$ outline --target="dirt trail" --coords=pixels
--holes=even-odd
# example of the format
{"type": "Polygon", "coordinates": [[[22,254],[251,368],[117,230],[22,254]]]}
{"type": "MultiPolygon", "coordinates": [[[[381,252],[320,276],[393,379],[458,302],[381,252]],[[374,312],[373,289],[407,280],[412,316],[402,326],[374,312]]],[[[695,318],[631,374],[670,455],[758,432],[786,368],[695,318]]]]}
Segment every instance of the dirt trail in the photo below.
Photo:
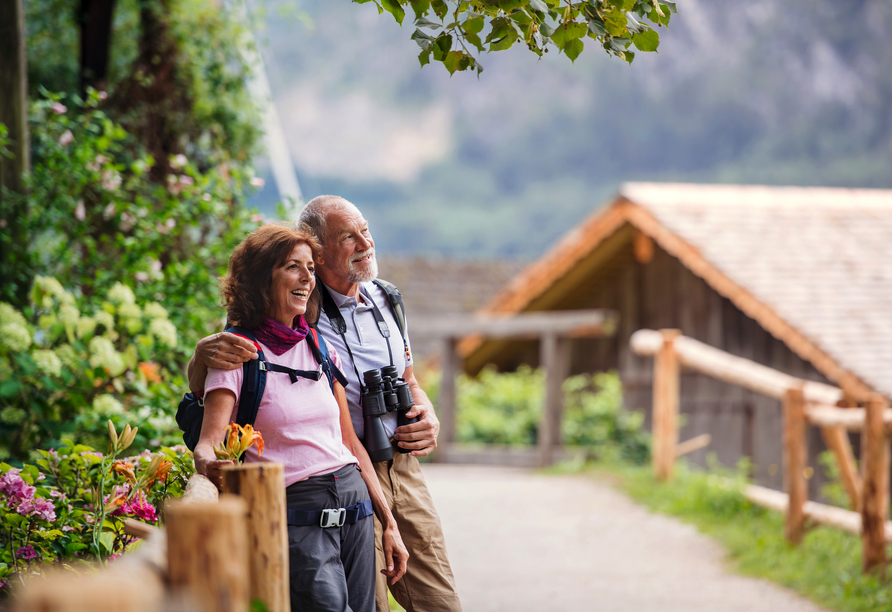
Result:
{"type": "Polygon", "coordinates": [[[448,547],[465,612],[509,611],[514,612],[590,611],[619,612],[823,612],[821,608],[767,581],[739,576],[727,571],[721,547],[691,527],[665,516],[653,515],[606,485],[576,476],[548,476],[521,469],[427,464],[423,468],[443,522],[448,547]]]}

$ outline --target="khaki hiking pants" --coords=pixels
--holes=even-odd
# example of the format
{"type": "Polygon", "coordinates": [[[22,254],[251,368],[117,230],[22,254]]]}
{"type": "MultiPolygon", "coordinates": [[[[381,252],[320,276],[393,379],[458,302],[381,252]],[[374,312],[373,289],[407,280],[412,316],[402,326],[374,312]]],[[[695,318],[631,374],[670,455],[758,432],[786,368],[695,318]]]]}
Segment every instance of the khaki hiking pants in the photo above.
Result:
{"type": "MultiPolygon", "coordinates": [[[[395,448],[393,460],[374,464],[384,496],[393,513],[403,541],[409,553],[407,572],[396,584],[390,587],[395,600],[409,612],[461,612],[461,605],[455,587],[454,577],[448,560],[441,524],[419,465],[417,458],[399,452],[395,448]]],[[[390,608],[387,595],[388,579],[379,572],[385,566],[382,542],[383,528],[375,517],[376,569],[376,612],[388,612],[390,608]]]]}

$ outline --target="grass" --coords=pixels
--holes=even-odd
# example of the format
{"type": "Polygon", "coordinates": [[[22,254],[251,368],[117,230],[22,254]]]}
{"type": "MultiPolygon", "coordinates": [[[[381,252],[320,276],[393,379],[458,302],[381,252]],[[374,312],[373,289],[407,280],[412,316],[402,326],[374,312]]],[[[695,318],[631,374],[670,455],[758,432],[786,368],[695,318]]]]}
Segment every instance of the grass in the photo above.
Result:
{"type": "MultiPolygon", "coordinates": [[[[808,531],[801,546],[793,547],[783,539],[783,518],[781,514],[750,504],[741,493],[742,480],[729,473],[711,473],[690,469],[681,463],[673,483],[663,484],[654,481],[649,467],[636,467],[615,463],[600,463],[584,467],[582,471],[591,477],[608,481],[650,510],[679,518],[720,542],[728,551],[732,569],[746,575],[768,579],[793,590],[820,605],[839,612],[867,612],[892,611],[892,581],[863,575],[861,571],[861,543],[858,537],[827,527],[817,527],[808,531]]],[[[576,471],[580,466],[568,466],[564,470],[576,471]]]]}

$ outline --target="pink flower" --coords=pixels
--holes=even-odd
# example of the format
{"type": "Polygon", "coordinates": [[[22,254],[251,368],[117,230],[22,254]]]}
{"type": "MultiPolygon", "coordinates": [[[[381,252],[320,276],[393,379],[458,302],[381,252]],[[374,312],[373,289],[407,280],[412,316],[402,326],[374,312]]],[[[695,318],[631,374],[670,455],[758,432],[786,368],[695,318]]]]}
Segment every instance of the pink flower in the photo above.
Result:
{"type": "Polygon", "coordinates": [[[253,186],[257,188],[262,188],[265,184],[265,180],[259,177],[252,177],[249,182],[253,186]]]}
{"type": "Polygon", "coordinates": [[[186,185],[190,185],[194,184],[194,180],[191,176],[185,175],[181,175],[180,174],[179,179],[180,184],[186,185]]]}
{"type": "Polygon", "coordinates": [[[92,457],[100,460],[103,459],[103,455],[101,452],[95,451],[84,451],[79,454],[84,457],[92,457]]]}
{"type": "Polygon", "coordinates": [[[116,214],[116,205],[112,202],[107,205],[104,210],[103,215],[105,219],[109,219],[116,214]]]}
{"type": "Polygon", "coordinates": [[[32,545],[27,545],[17,549],[17,557],[24,560],[28,560],[37,558],[38,554],[32,545]]]}
{"type": "Polygon", "coordinates": [[[29,516],[41,519],[50,522],[56,520],[55,507],[51,501],[38,497],[24,500],[16,509],[19,514],[23,516],[29,516]]]}
{"type": "Polygon", "coordinates": [[[251,222],[258,223],[262,222],[264,219],[264,215],[261,213],[257,213],[252,215],[251,214],[250,220],[251,222]]]}
{"type": "Polygon", "coordinates": [[[75,218],[80,221],[84,221],[86,216],[85,208],[84,205],[83,200],[79,200],[76,205],[74,213],[75,218]]]}
{"type": "Polygon", "coordinates": [[[54,102],[50,107],[52,111],[58,115],[65,114],[68,108],[59,102],[54,102]]]}
{"type": "Polygon", "coordinates": [[[108,95],[106,91],[99,91],[98,94],[98,98],[103,101],[107,99],[108,95]]]}
{"type": "Polygon", "coordinates": [[[8,507],[17,507],[22,501],[32,499],[35,489],[20,477],[20,470],[16,468],[12,468],[0,477],[0,493],[8,498],[8,507]]]}
{"type": "Polygon", "coordinates": [[[7,220],[5,219],[0,219],[0,228],[6,228],[8,224],[7,220]]]}
{"type": "Polygon", "coordinates": [[[146,282],[150,279],[147,273],[140,271],[139,271],[134,274],[135,279],[140,282],[146,282]]]}
{"type": "Polygon", "coordinates": [[[64,147],[69,145],[74,139],[72,132],[70,130],[66,130],[61,136],[59,140],[59,144],[64,147]]]}

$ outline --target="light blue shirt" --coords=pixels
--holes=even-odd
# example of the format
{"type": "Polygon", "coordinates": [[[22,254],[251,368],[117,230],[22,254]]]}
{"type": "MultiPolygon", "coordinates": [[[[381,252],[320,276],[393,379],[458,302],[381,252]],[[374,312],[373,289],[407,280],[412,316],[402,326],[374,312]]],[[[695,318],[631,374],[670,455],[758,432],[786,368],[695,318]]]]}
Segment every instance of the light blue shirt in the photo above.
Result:
{"type": "MultiPolygon", "coordinates": [[[[388,340],[393,357],[393,362],[401,376],[406,368],[412,364],[410,349],[408,356],[399,329],[385,292],[372,282],[360,283],[361,302],[326,287],[344,319],[347,327],[346,338],[350,351],[344,343],[344,337],[335,332],[329,319],[324,310],[320,313],[317,327],[327,343],[335,348],[341,359],[343,373],[349,382],[345,389],[352,422],[357,436],[363,440],[364,426],[360,397],[360,382],[357,378],[357,370],[360,378],[366,370],[377,369],[391,364],[387,346],[388,340]],[[371,301],[377,304],[390,331],[390,337],[386,340],[379,331],[371,301]]],[[[388,437],[393,437],[397,424],[396,412],[388,412],[381,419],[388,437]]]]}

